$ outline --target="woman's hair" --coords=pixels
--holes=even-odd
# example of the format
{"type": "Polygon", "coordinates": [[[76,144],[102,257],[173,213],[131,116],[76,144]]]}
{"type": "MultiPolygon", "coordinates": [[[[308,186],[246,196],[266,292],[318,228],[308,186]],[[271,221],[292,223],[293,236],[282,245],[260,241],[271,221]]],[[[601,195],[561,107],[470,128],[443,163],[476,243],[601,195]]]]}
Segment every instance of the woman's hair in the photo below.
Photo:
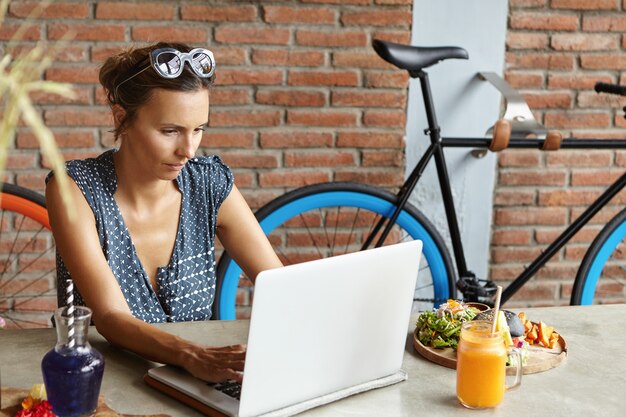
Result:
{"type": "Polygon", "coordinates": [[[152,50],[160,48],[174,48],[182,52],[189,52],[192,48],[185,44],[160,42],[143,48],[131,48],[108,58],[102,66],[99,73],[99,80],[105,91],[109,105],[120,105],[126,112],[126,116],[113,132],[116,141],[127,125],[133,122],[140,107],[150,100],[154,89],[163,89],[181,91],[195,91],[203,88],[207,88],[212,84],[212,79],[198,77],[186,62],[183,71],[177,78],[162,78],[153,68],[143,71],[145,67],[150,65],[150,59],[149,55],[152,50]],[[141,71],[142,72],[128,80],[132,76],[141,71]]]}

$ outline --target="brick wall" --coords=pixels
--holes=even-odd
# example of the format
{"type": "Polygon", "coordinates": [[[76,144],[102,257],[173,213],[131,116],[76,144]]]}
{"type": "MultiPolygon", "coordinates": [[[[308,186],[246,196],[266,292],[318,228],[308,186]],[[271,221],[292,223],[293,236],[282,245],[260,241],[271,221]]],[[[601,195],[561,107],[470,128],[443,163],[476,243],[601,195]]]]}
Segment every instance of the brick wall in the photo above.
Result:
{"type": "MultiPolygon", "coordinates": [[[[77,98],[71,101],[42,93],[34,98],[68,159],[93,156],[112,146],[111,119],[97,80],[97,71],[104,58],[133,42],[139,44],[159,40],[181,41],[209,47],[215,52],[218,65],[216,85],[211,94],[211,127],[205,134],[201,153],[218,152],[235,171],[236,181],[252,207],[257,207],[289,189],[311,183],[334,180],[354,180],[392,188],[402,182],[407,76],[376,57],[369,44],[374,37],[406,43],[410,40],[411,0],[317,0],[249,2],[217,1],[56,1],[25,31],[23,39],[11,47],[6,43],[37,2],[14,1],[0,33],[0,48],[4,51],[27,48],[39,40],[57,40],[70,29],[76,36],[59,56],[45,78],[75,83],[77,98]]],[[[541,122],[577,137],[624,137],[626,125],[618,110],[626,102],[597,96],[589,90],[596,80],[625,83],[625,4],[617,0],[510,0],[510,11],[506,71],[507,81],[524,93],[541,122]]],[[[500,155],[494,226],[492,231],[491,276],[502,281],[508,280],[564,226],[581,212],[581,204],[597,193],[608,180],[624,170],[626,154],[612,151],[543,153],[532,151],[506,151],[500,155]]],[[[515,304],[564,304],[581,255],[603,222],[623,204],[623,199],[604,212],[522,290],[515,304]]],[[[47,167],[30,132],[21,128],[9,158],[8,181],[42,191],[47,167]]]]}
{"type": "MultiPolygon", "coordinates": [[[[505,74],[509,83],[523,93],[539,121],[549,128],[558,129],[575,138],[626,138],[626,125],[621,108],[626,100],[596,94],[592,88],[596,81],[626,84],[625,32],[626,28],[625,2],[614,0],[511,0],[505,74]]],[[[626,152],[603,150],[572,150],[550,153],[528,150],[505,151],[500,155],[495,200],[495,215],[492,233],[491,277],[505,283],[516,275],[573,220],[581,213],[584,208],[624,171],[626,152]]],[[[552,305],[568,303],[573,281],[583,254],[603,224],[625,206],[626,194],[622,193],[562,250],[522,289],[510,304],[552,305]]]]}

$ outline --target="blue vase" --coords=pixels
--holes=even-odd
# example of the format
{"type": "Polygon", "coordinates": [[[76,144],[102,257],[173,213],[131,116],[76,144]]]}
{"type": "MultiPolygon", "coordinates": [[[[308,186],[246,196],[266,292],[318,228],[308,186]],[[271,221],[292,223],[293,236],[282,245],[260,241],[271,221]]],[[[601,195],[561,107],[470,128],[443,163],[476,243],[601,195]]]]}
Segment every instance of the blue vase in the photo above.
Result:
{"type": "Polygon", "coordinates": [[[101,353],[92,347],[88,341],[88,331],[91,318],[91,310],[86,307],[74,307],[74,325],[75,333],[73,346],[69,343],[67,307],[55,310],[55,319],[57,335],[57,345],[45,355],[41,363],[43,378],[48,400],[53,408],[53,412],[59,417],[68,417],[89,416],[95,413],[98,402],[98,398],[104,370],[104,359],[101,353]]]}

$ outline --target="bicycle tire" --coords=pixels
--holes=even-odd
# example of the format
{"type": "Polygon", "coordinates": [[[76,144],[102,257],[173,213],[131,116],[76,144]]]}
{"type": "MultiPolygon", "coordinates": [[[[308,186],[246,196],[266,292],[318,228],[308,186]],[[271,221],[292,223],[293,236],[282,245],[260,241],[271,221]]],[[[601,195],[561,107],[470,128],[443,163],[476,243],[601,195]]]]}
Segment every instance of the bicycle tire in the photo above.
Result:
{"type": "Polygon", "coordinates": [[[56,280],[55,247],[51,232],[44,196],[31,190],[11,184],[3,184],[1,190],[0,207],[0,317],[4,325],[9,328],[49,327],[52,313],[56,307],[56,280]]]}
{"type": "Polygon", "coordinates": [[[572,291],[570,305],[587,305],[603,303],[626,303],[626,208],[608,222],[595,239],[587,251],[580,266],[572,291]]]}
{"type": "MultiPolygon", "coordinates": [[[[339,238],[347,242],[343,253],[360,249],[361,240],[352,241],[353,236],[344,234],[349,222],[348,215],[362,216],[353,220],[352,227],[359,221],[359,230],[363,230],[362,220],[369,217],[373,226],[380,215],[387,217],[391,215],[398,198],[393,194],[385,190],[361,184],[345,182],[335,182],[310,185],[294,190],[271,201],[256,212],[257,219],[284,263],[296,263],[325,256],[339,254],[334,252],[340,221],[342,228],[339,238]],[[288,239],[303,239],[307,232],[318,253],[303,254],[298,251],[296,262],[291,262],[285,254],[281,245],[288,239]],[[319,224],[329,223],[335,218],[332,246],[326,228],[323,233],[312,234],[313,225],[307,225],[307,218],[317,220],[319,224]],[[287,232],[277,235],[276,229],[283,226],[291,227],[291,234],[287,237],[287,232]],[[325,254],[319,249],[317,240],[323,240],[325,233],[325,254]],[[329,210],[335,210],[337,214],[332,214],[329,210]],[[296,234],[299,226],[300,234],[296,234]]],[[[424,292],[431,291],[420,287],[424,281],[430,281],[428,285],[432,286],[432,293],[430,297],[419,297],[423,303],[421,309],[427,309],[456,295],[453,263],[442,239],[434,227],[421,212],[408,203],[399,216],[394,236],[401,236],[400,225],[410,239],[420,239],[424,243],[422,260],[417,288],[424,292]],[[427,272],[422,271],[424,263],[431,271],[432,281],[427,272]]],[[[216,296],[213,307],[213,319],[236,319],[235,301],[241,276],[241,269],[225,252],[220,259],[217,270],[216,296]]]]}

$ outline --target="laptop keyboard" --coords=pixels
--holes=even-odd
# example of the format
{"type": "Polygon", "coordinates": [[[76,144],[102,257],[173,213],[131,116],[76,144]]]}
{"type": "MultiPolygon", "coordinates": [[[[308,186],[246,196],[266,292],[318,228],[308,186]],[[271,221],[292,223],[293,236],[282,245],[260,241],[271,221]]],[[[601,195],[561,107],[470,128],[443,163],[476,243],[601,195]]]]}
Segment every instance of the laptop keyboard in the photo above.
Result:
{"type": "Polygon", "coordinates": [[[242,385],[238,381],[229,380],[219,383],[207,383],[215,389],[235,399],[240,400],[241,389],[242,385]]]}

